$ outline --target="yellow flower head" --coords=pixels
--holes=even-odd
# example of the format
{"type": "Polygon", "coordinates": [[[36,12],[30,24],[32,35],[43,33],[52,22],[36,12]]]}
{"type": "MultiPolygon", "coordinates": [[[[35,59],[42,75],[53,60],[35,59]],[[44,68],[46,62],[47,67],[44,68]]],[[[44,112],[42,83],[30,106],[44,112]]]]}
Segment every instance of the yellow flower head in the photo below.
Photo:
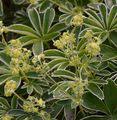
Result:
{"type": "Polygon", "coordinates": [[[44,108],[45,106],[45,101],[41,100],[43,99],[41,97],[37,102],[37,103],[39,106],[44,108]]]}
{"type": "Polygon", "coordinates": [[[38,59],[39,61],[44,60],[45,56],[42,52],[41,54],[38,55],[38,59]]]}
{"type": "Polygon", "coordinates": [[[87,32],[86,32],[84,37],[88,40],[92,39],[93,35],[93,31],[91,30],[87,30],[87,32]]]}
{"type": "Polygon", "coordinates": [[[18,58],[21,56],[22,52],[21,50],[16,48],[17,49],[11,49],[11,57],[18,58]]]}
{"type": "Polygon", "coordinates": [[[11,80],[9,81],[7,81],[4,87],[5,95],[6,97],[11,96],[14,91],[15,91],[17,87],[17,83],[15,81],[11,80]]]}
{"type": "Polygon", "coordinates": [[[14,67],[12,66],[10,70],[11,70],[11,74],[14,75],[18,75],[20,71],[18,67],[14,67]]]}
{"type": "Polygon", "coordinates": [[[76,38],[75,40],[75,34],[67,32],[62,33],[64,34],[58,39],[60,40],[55,41],[54,44],[57,48],[62,50],[66,47],[70,45],[74,45],[72,44],[75,43],[76,38]]]}
{"type": "Polygon", "coordinates": [[[29,112],[33,112],[37,113],[38,112],[38,108],[36,107],[35,106],[32,102],[28,101],[26,101],[25,103],[24,101],[23,107],[24,111],[29,112]]]}
{"type": "Polygon", "coordinates": [[[96,42],[91,42],[87,44],[85,49],[88,54],[92,56],[97,56],[100,52],[100,47],[98,43],[96,42]]]}
{"type": "Polygon", "coordinates": [[[70,82],[70,86],[73,91],[75,97],[74,98],[73,102],[77,103],[79,105],[82,101],[82,97],[84,93],[85,87],[87,85],[87,81],[85,80],[86,81],[81,80],[78,78],[77,80],[71,83],[70,82]]]}
{"type": "Polygon", "coordinates": [[[72,25],[77,26],[81,26],[83,23],[83,17],[82,13],[78,13],[80,14],[75,15],[72,20],[72,25]]]}
{"type": "Polygon", "coordinates": [[[10,115],[6,114],[3,116],[2,115],[2,120],[11,120],[12,118],[10,115]]]}
{"type": "Polygon", "coordinates": [[[21,48],[21,46],[22,46],[20,41],[18,39],[14,39],[10,41],[10,45],[14,47],[21,48]]]}
{"type": "Polygon", "coordinates": [[[78,55],[74,55],[76,56],[72,56],[70,59],[70,62],[69,62],[71,66],[79,66],[80,64],[80,59],[78,55]]]}
{"type": "Polygon", "coordinates": [[[62,41],[57,40],[54,42],[54,46],[58,47],[57,48],[62,50],[64,47],[64,45],[60,42],[62,41]]]}

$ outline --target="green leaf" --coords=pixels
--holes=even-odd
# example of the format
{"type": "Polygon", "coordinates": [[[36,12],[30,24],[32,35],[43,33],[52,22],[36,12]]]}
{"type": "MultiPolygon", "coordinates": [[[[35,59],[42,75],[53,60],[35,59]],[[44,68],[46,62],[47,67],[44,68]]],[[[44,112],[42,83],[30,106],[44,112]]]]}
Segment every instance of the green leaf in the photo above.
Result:
{"type": "Polygon", "coordinates": [[[108,27],[110,30],[112,26],[111,26],[113,22],[116,18],[117,14],[117,6],[112,6],[112,9],[111,7],[108,19],[108,27]]]}
{"type": "Polygon", "coordinates": [[[32,50],[34,55],[38,55],[44,51],[43,44],[43,42],[41,41],[37,41],[39,42],[35,42],[33,45],[32,50]]]}
{"type": "Polygon", "coordinates": [[[88,9],[86,12],[85,10],[86,14],[87,14],[94,20],[99,24],[103,27],[102,28],[104,27],[101,19],[96,13],[94,10],[88,9]]]}
{"type": "Polygon", "coordinates": [[[9,114],[13,116],[17,116],[26,115],[27,113],[20,109],[11,109],[9,112],[9,114]]]}
{"type": "Polygon", "coordinates": [[[89,83],[88,87],[87,88],[90,92],[100,99],[103,100],[104,99],[104,95],[103,92],[99,86],[93,83],[89,83]]]}
{"type": "Polygon", "coordinates": [[[105,24],[105,28],[107,28],[107,14],[108,16],[107,8],[105,4],[101,4],[100,6],[99,4],[100,15],[101,13],[101,18],[103,21],[104,26],[105,24]]]}
{"type": "Polygon", "coordinates": [[[24,3],[26,1],[24,0],[13,0],[14,3],[19,5],[24,3]]]}
{"type": "Polygon", "coordinates": [[[108,111],[106,106],[103,101],[98,98],[91,93],[89,92],[88,92],[84,94],[83,99],[83,104],[82,105],[88,109],[94,110],[97,111],[101,111],[105,113],[109,112],[108,111]]]}
{"type": "Polygon", "coordinates": [[[59,32],[65,29],[66,27],[65,23],[57,23],[55,24],[50,28],[49,33],[55,32],[59,32]]]}
{"type": "Polygon", "coordinates": [[[37,32],[38,33],[40,34],[38,35],[42,35],[41,21],[40,16],[38,12],[34,7],[33,9],[29,9],[28,11],[28,15],[31,22],[33,26],[37,32]]]}
{"type": "Polygon", "coordinates": [[[117,37],[117,32],[113,32],[115,31],[111,32],[109,37],[111,42],[112,42],[115,47],[117,47],[117,42],[116,35],[117,37]]]}
{"type": "Polygon", "coordinates": [[[117,94],[116,96],[117,92],[117,85],[111,80],[109,80],[108,84],[104,86],[104,90],[105,102],[107,106],[108,107],[110,112],[112,113],[110,114],[114,114],[115,110],[117,110],[117,94]]]}
{"type": "Polygon", "coordinates": [[[47,9],[44,15],[43,24],[43,31],[44,29],[43,33],[47,33],[49,29],[50,28],[55,16],[55,12],[53,8],[48,8],[50,9],[47,9]]]}
{"type": "Polygon", "coordinates": [[[9,67],[11,59],[7,54],[1,52],[0,55],[0,61],[5,64],[5,65],[9,67]]]}
{"type": "Polygon", "coordinates": [[[97,115],[90,115],[92,116],[87,116],[87,117],[80,119],[83,120],[107,120],[109,119],[105,116],[97,115]]]}
{"type": "Polygon", "coordinates": [[[110,46],[103,44],[101,46],[101,53],[103,56],[102,57],[104,61],[115,59],[117,58],[117,50],[114,48],[110,46]]]}
{"type": "Polygon", "coordinates": [[[109,82],[107,80],[99,79],[95,79],[91,80],[88,82],[97,84],[102,85],[107,84],[109,82]]]}
{"type": "Polygon", "coordinates": [[[3,16],[3,5],[2,0],[0,0],[0,16],[3,16]]]}
{"type": "Polygon", "coordinates": [[[39,84],[33,84],[33,87],[36,92],[41,95],[43,95],[43,90],[40,86],[39,84]]]}
{"type": "Polygon", "coordinates": [[[53,112],[52,110],[52,115],[55,119],[57,117],[64,108],[65,107],[69,107],[70,106],[70,102],[67,100],[62,100],[64,101],[59,101],[55,102],[52,106],[53,112]]]}
{"type": "Polygon", "coordinates": [[[11,101],[11,107],[12,109],[16,109],[18,105],[17,97],[15,96],[14,95],[11,101]]]}
{"type": "Polygon", "coordinates": [[[55,59],[51,61],[48,63],[49,69],[49,71],[52,70],[57,67],[63,63],[67,62],[69,61],[65,58],[59,58],[55,59]]]}
{"type": "Polygon", "coordinates": [[[21,77],[12,77],[12,81],[13,79],[15,81],[17,85],[16,84],[17,88],[20,86],[21,82],[21,77]]]}
{"type": "Polygon", "coordinates": [[[59,69],[55,71],[54,71],[52,76],[55,77],[62,77],[66,78],[71,79],[75,78],[75,74],[74,73],[67,70],[59,69]]]}
{"type": "Polygon", "coordinates": [[[48,33],[41,37],[41,39],[44,41],[42,42],[46,42],[52,40],[58,36],[59,36],[60,33],[58,32],[54,32],[52,33],[48,33]]]}
{"type": "Polygon", "coordinates": [[[33,91],[33,85],[28,85],[27,88],[27,93],[30,95],[33,91]]]}
{"type": "Polygon", "coordinates": [[[38,38],[39,37],[37,33],[30,27],[22,24],[14,24],[8,27],[9,31],[13,32],[24,35],[33,37],[38,38]]]}
{"type": "Polygon", "coordinates": [[[22,44],[22,46],[24,46],[28,45],[33,44],[33,43],[36,39],[34,37],[28,36],[23,36],[19,38],[18,37],[18,41],[19,39],[22,44]]]}
{"type": "Polygon", "coordinates": [[[5,75],[1,75],[0,78],[0,85],[1,85],[7,81],[7,79],[11,76],[8,74],[3,74],[5,75]]]}
{"type": "Polygon", "coordinates": [[[55,49],[50,49],[45,51],[44,50],[45,57],[48,58],[54,58],[65,57],[65,54],[59,50],[55,49]]]}
{"type": "Polygon", "coordinates": [[[46,9],[51,6],[51,5],[50,1],[46,0],[45,0],[41,3],[40,10],[41,12],[45,12],[46,9]]]}
{"type": "Polygon", "coordinates": [[[0,98],[0,104],[1,104],[8,109],[10,108],[10,106],[8,102],[5,98],[1,97],[0,98]]]}

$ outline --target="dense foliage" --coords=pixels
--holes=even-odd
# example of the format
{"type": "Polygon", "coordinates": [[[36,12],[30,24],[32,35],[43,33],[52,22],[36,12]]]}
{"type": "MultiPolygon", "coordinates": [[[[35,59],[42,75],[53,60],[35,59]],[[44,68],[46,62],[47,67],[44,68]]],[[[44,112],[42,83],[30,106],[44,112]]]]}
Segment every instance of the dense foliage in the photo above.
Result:
{"type": "Polygon", "coordinates": [[[0,120],[117,120],[117,38],[117,0],[0,0],[0,34],[1,38],[0,47],[0,120]]]}

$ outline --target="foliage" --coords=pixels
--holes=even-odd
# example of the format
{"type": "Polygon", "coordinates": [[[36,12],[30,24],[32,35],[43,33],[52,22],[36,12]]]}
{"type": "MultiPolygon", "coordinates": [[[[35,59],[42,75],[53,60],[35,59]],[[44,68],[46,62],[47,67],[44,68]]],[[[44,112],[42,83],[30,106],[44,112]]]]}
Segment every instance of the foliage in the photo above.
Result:
{"type": "Polygon", "coordinates": [[[95,120],[117,120],[117,95],[116,97],[117,89],[117,43],[116,39],[117,27],[117,9],[116,0],[69,0],[11,0],[10,2],[0,0],[0,34],[1,38],[0,47],[0,119],[3,120],[95,120]],[[7,2],[11,5],[9,9],[11,12],[8,12],[7,2]],[[12,8],[14,8],[12,12],[12,8]]]}

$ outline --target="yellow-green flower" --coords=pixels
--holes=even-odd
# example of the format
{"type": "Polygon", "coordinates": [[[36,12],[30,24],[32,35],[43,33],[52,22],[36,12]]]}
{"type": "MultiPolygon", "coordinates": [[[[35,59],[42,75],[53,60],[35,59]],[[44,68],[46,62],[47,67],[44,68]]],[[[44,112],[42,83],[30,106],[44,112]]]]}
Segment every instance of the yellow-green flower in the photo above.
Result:
{"type": "Polygon", "coordinates": [[[83,17],[82,13],[78,13],[80,14],[75,15],[72,20],[72,25],[77,26],[81,26],[83,23],[83,17]]]}
{"type": "Polygon", "coordinates": [[[15,91],[17,87],[17,83],[15,81],[11,80],[7,81],[4,87],[5,96],[7,97],[11,96],[14,91],[15,91]]]}
{"type": "Polygon", "coordinates": [[[96,42],[91,42],[87,44],[85,49],[88,54],[92,56],[96,56],[99,55],[100,51],[100,47],[98,43],[96,42]]]}
{"type": "Polygon", "coordinates": [[[21,48],[22,46],[21,42],[17,39],[13,39],[10,41],[10,45],[17,48],[21,48]]]}
{"type": "Polygon", "coordinates": [[[85,87],[87,85],[87,81],[85,79],[85,81],[78,79],[77,80],[71,83],[70,84],[71,89],[73,90],[74,96],[73,102],[76,102],[78,106],[82,101],[82,97],[84,93],[85,87]]]}
{"type": "Polygon", "coordinates": [[[38,112],[38,108],[36,107],[35,107],[34,103],[30,102],[31,101],[26,101],[25,103],[24,101],[23,107],[24,111],[29,112],[33,112],[37,113],[38,112]]]}
{"type": "Polygon", "coordinates": [[[81,62],[80,61],[80,57],[77,55],[73,56],[70,58],[70,60],[69,64],[72,66],[79,66],[81,62]]]}
{"type": "Polygon", "coordinates": [[[92,39],[93,37],[93,31],[91,30],[87,30],[84,36],[88,41],[92,39]]]}
{"type": "Polygon", "coordinates": [[[44,60],[45,56],[42,52],[41,54],[40,54],[37,56],[39,61],[44,60]]]}
{"type": "Polygon", "coordinates": [[[39,106],[44,108],[45,106],[45,101],[41,100],[43,99],[41,97],[37,102],[37,103],[39,106]]]}
{"type": "Polygon", "coordinates": [[[10,71],[11,69],[11,74],[14,75],[18,75],[20,71],[18,67],[14,66],[11,66],[10,71]]]}
{"type": "Polygon", "coordinates": [[[54,43],[55,46],[59,49],[63,50],[63,49],[68,47],[69,45],[69,47],[73,46],[74,42],[75,44],[76,37],[75,39],[75,34],[67,32],[62,33],[64,34],[58,39],[60,40],[56,40],[54,43]]]}

